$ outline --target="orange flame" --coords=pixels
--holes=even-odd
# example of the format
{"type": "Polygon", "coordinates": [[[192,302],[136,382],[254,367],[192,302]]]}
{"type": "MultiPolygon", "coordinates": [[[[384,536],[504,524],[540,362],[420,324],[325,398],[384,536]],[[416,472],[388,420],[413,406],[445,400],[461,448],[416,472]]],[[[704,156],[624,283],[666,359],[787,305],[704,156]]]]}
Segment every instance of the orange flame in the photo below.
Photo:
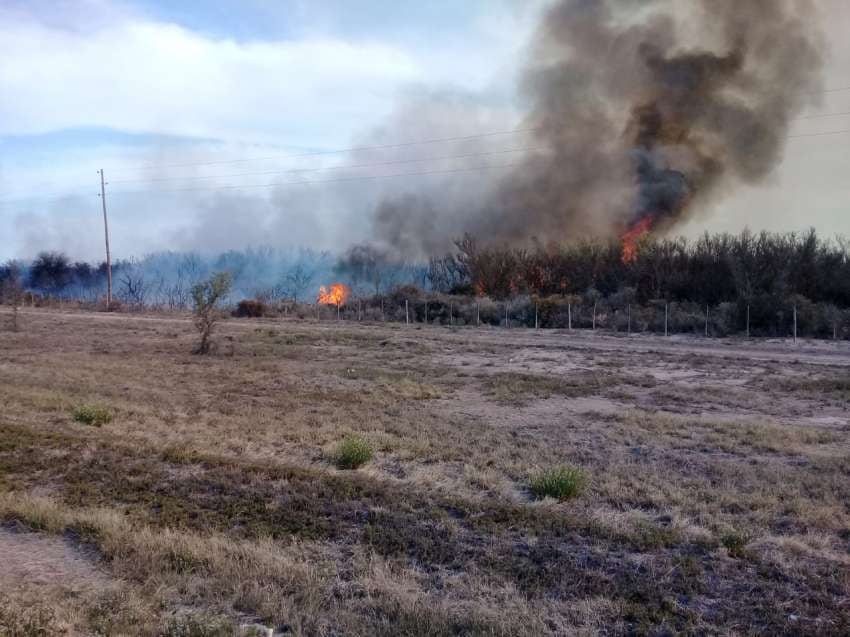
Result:
{"type": "Polygon", "coordinates": [[[643,218],[635,224],[626,232],[622,236],[622,259],[623,263],[632,263],[637,257],[637,247],[638,241],[650,231],[652,224],[652,218],[647,216],[643,218]]]}
{"type": "Polygon", "coordinates": [[[340,283],[334,283],[328,287],[324,286],[320,286],[317,302],[321,304],[333,305],[340,306],[345,304],[350,294],[350,289],[347,285],[340,283]]]}

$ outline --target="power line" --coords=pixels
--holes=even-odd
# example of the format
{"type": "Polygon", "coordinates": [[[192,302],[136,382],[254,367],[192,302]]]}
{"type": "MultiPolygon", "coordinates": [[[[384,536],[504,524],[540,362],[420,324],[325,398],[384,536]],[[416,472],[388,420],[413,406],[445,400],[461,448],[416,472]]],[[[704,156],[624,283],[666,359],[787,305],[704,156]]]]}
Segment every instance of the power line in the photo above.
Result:
{"type": "Polygon", "coordinates": [[[399,177],[462,173],[483,170],[516,167],[522,165],[519,161],[513,163],[438,170],[409,172],[384,175],[373,175],[337,178],[324,180],[300,180],[284,182],[275,182],[263,184],[232,185],[224,186],[212,186],[172,189],[155,191],[149,190],[123,191],[111,192],[112,196],[134,194],[160,194],[164,193],[219,190],[234,190],[252,188],[264,188],[291,185],[307,185],[370,180],[399,177]]]}
{"type": "MultiPolygon", "coordinates": [[[[467,135],[422,140],[380,145],[352,147],[314,151],[303,153],[274,155],[226,160],[216,160],[200,162],[189,162],[169,164],[141,164],[138,169],[151,168],[169,168],[218,165],[282,159],[289,159],[372,150],[382,150],[445,142],[460,141],[538,131],[540,127],[529,127],[467,135]]],[[[850,86],[825,89],[808,93],[812,95],[846,91],[850,91],[850,86]]],[[[813,119],[850,114],[847,112],[799,117],[794,119],[813,119]]],[[[122,180],[128,182],[131,180],[122,180]]]]}
{"type": "MultiPolygon", "coordinates": [[[[419,163],[491,156],[522,152],[531,152],[547,150],[542,149],[523,147],[476,153],[405,159],[330,167],[306,168],[297,169],[236,173],[218,175],[191,177],[172,177],[149,179],[112,180],[109,184],[127,183],[175,181],[193,181],[211,179],[223,179],[235,177],[314,172],[334,171],[414,163],[419,163]]],[[[62,201],[70,197],[86,196],[90,193],[80,192],[78,193],[70,193],[50,199],[32,198],[24,198],[4,200],[0,200],[0,206],[25,202],[35,199],[44,202],[62,201]]]]}
{"type": "MultiPolygon", "coordinates": [[[[317,172],[335,170],[367,168],[408,163],[415,163],[431,161],[439,161],[488,156],[518,152],[532,152],[545,149],[517,148],[495,151],[445,156],[404,159],[370,163],[339,166],[262,171],[186,177],[140,178],[134,179],[112,180],[112,184],[126,183],[180,181],[197,181],[224,178],[281,174],[289,174],[305,172],[317,172]]],[[[837,116],[850,115],[850,111],[801,117],[794,119],[814,119],[837,116]]],[[[835,132],[817,133],[815,135],[843,133],[845,131],[833,131],[835,132]]],[[[801,134],[787,136],[791,138],[809,135],[801,134]]]]}
{"type": "MultiPolygon", "coordinates": [[[[240,185],[214,186],[161,190],[118,191],[111,194],[163,193],[246,188],[304,184],[331,183],[347,181],[380,179],[386,177],[412,176],[436,174],[447,174],[482,169],[482,167],[405,173],[390,175],[362,176],[321,180],[279,182],[257,185],[240,185]]],[[[270,174],[280,174],[300,172],[320,172],[326,170],[337,170],[385,165],[454,159],[503,154],[514,152],[540,150],[524,148],[452,156],[399,160],[376,163],[326,168],[296,169],[285,171],[270,171],[189,178],[163,178],[162,181],[190,181],[199,179],[270,174]]],[[[90,196],[89,192],[76,192],[45,199],[33,197],[5,200],[0,200],[0,206],[31,201],[38,201],[42,203],[49,203],[67,200],[68,198],[90,196]]],[[[850,133],[850,129],[788,135],[788,139],[797,138],[826,136],[850,133]]],[[[125,180],[111,183],[147,182],[151,180],[125,180]]],[[[466,136],[458,139],[469,139],[476,136],[466,136]]],[[[508,164],[502,167],[516,166],[520,164],[508,164]]],[[[411,142],[403,145],[409,146],[419,142],[411,142]]]]}
{"type": "Polygon", "coordinates": [[[816,119],[820,118],[833,117],[837,116],[850,115],[850,111],[843,111],[843,112],[823,114],[806,116],[801,116],[794,119],[796,120],[816,119]]]}
{"type": "Polygon", "coordinates": [[[843,129],[845,130],[830,131],[807,133],[796,134],[792,135],[788,135],[787,138],[813,137],[818,136],[822,136],[842,134],[850,133],[850,129],[843,129]]]}
{"type": "Polygon", "coordinates": [[[450,160],[506,154],[518,152],[529,152],[542,151],[547,149],[537,149],[524,147],[485,152],[456,155],[416,158],[360,164],[355,164],[327,167],[305,168],[254,172],[234,173],[219,175],[211,175],[191,177],[170,177],[147,179],[112,180],[111,184],[126,183],[176,181],[191,181],[224,178],[280,174],[288,174],[304,172],[315,172],[354,169],[400,164],[450,160]]]}
{"type": "MultiPolygon", "coordinates": [[[[381,150],[444,142],[461,141],[489,137],[538,131],[541,127],[531,127],[469,135],[430,139],[382,145],[353,147],[308,152],[304,153],[226,160],[216,160],[204,162],[191,162],[171,164],[150,164],[146,167],[170,168],[214,165],[283,159],[288,159],[373,150],[381,150]]],[[[850,86],[836,87],[810,93],[811,95],[844,91],[850,90],[850,86]]]]}
{"type": "Polygon", "coordinates": [[[141,166],[140,168],[168,168],[215,165],[282,159],[289,159],[374,150],[382,150],[445,142],[461,141],[527,132],[538,130],[537,128],[521,128],[504,131],[499,131],[469,135],[429,139],[423,140],[381,145],[353,147],[309,152],[305,153],[277,155],[263,157],[245,158],[226,160],[218,160],[202,162],[191,162],[172,164],[150,164],[141,166]]]}

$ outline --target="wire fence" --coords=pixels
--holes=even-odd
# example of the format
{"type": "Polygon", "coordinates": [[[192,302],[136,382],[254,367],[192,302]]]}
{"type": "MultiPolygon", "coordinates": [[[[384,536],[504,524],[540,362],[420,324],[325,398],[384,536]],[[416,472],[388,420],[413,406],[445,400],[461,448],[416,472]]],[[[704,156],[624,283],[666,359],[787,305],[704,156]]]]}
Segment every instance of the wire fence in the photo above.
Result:
{"type": "Polygon", "coordinates": [[[602,299],[592,303],[555,299],[522,298],[507,300],[456,298],[400,299],[391,297],[352,299],[340,306],[312,304],[283,304],[275,313],[285,317],[331,321],[360,322],[388,322],[407,325],[461,327],[483,327],[513,329],[586,330],[627,334],[650,333],[667,335],[684,334],[708,337],[720,337],[736,335],[755,337],[806,337],[850,340],[850,310],[806,301],[778,303],[767,308],[764,301],[750,303],[732,302],[706,306],[685,302],[656,301],[615,305],[602,299]]]}

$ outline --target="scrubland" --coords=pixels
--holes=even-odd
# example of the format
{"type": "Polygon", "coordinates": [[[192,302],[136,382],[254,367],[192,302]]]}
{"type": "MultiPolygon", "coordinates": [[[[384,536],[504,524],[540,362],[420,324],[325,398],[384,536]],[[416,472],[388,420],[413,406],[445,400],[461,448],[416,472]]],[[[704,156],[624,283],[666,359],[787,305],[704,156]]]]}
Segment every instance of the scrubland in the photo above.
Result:
{"type": "Polygon", "coordinates": [[[0,330],[0,610],[0,635],[231,635],[252,623],[295,635],[849,634],[850,630],[850,352],[845,344],[604,335],[581,332],[230,319],[220,326],[213,356],[191,355],[195,337],[189,319],[23,311],[18,332],[0,330]]]}

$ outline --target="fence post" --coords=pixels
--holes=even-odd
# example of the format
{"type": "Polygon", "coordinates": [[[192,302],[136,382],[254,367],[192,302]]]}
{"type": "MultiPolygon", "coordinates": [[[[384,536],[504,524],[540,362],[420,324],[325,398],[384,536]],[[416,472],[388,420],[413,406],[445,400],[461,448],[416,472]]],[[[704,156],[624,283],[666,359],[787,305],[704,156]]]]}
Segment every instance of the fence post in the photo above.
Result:
{"type": "Polygon", "coordinates": [[[450,300],[449,311],[449,324],[453,326],[453,304],[450,300]]]}
{"type": "Polygon", "coordinates": [[[705,337],[709,336],[708,335],[708,331],[709,311],[709,307],[707,304],[706,308],[705,321],[705,337]]]}
{"type": "Polygon", "coordinates": [[[668,335],[668,308],[669,304],[665,302],[665,313],[664,330],[664,334],[666,338],[668,335]]]}
{"type": "Polygon", "coordinates": [[[750,336],[750,306],[748,303],[746,313],[746,335],[748,339],[750,336]]]}
{"type": "Polygon", "coordinates": [[[480,301],[476,300],[476,325],[480,327],[480,301]]]}
{"type": "Polygon", "coordinates": [[[340,318],[340,304],[341,303],[337,302],[337,319],[339,322],[340,318]]]}
{"type": "Polygon", "coordinates": [[[425,324],[427,325],[429,322],[429,316],[428,318],[429,311],[429,307],[427,299],[425,302],[425,324]]]}
{"type": "Polygon", "coordinates": [[[382,322],[385,322],[384,301],[383,296],[381,299],[381,310],[382,322]]]}
{"type": "Polygon", "coordinates": [[[631,332],[631,306],[632,305],[628,304],[627,311],[627,333],[630,334],[631,332]]]}
{"type": "Polygon", "coordinates": [[[594,300],[593,314],[592,319],[592,328],[594,332],[596,328],[596,317],[597,305],[598,301],[594,300]]]}
{"type": "Polygon", "coordinates": [[[505,308],[506,326],[509,330],[510,325],[509,322],[509,316],[508,303],[506,300],[505,304],[505,308]]]}
{"type": "Polygon", "coordinates": [[[405,304],[406,324],[410,325],[409,324],[409,306],[408,301],[409,300],[405,299],[405,304]]]}
{"type": "Polygon", "coordinates": [[[535,329],[539,329],[538,314],[538,305],[539,304],[535,303],[535,329]]]}
{"type": "Polygon", "coordinates": [[[362,306],[361,301],[362,300],[358,299],[358,322],[361,321],[362,313],[362,306]]]}
{"type": "Polygon", "coordinates": [[[567,330],[573,331],[573,303],[567,303],[567,330]]]}

